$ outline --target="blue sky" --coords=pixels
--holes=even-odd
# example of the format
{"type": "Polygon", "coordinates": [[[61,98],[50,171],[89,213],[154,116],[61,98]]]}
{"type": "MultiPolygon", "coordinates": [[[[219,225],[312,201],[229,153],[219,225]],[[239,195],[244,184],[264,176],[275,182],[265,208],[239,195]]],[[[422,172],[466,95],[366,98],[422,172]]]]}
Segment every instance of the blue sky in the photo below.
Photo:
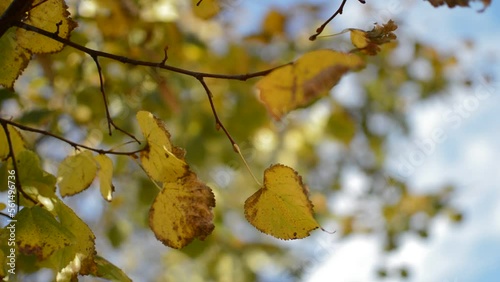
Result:
{"type": "MultiPolygon", "coordinates": [[[[386,261],[390,264],[399,265],[404,263],[414,270],[413,275],[408,281],[464,282],[469,281],[497,281],[500,276],[500,167],[499,161],[500,127],[498,116],[500,109],[500,68],[498,62],[500,38],[500,2],[493,0],[492,6],[482,14],[475,11],[482,5],[476,5],[471,9],[460,8],[450,9],[443,7],[436,10],[426,3],[416,3],[409,9],[393,6],[392,13],[397,18],[403,19],[402,28],[416,37],[437,45],[442,50],[456,49],[464,39],[473,39],[476,48],[470,53],[465,54],[460,60],[475,78],[486,72],[496,76],[493,83],[486,86],[479,84],[472,91],[458,88],[454,90],[449,99],[433,101],[416,107],[411,113],[413,132],[410,143],[395,149],[394,158],[405,157],[409,148],[415,148],[414,142],[428,139],[437,128],[447,134],[443,142],[435,142],[433,151],[426,156],[422,164],[417,165],[407,179],[417,189],[451,183],[456,184],[457,192],[454,203],[465,212],[465,221],[458,225],[450,224],[444,217],[433,223],[430,239],[425,241],[409,236],[405,237],[403,247],[386,261]],[[458,123],[452,123],[446,119],[445,112],[455,111],[456,107],[466,108],[458,123]],[[496,57],[497,63],[491,60],[496,57]]],[[[377,281],[372,272],[382,258],[376,238],[361,235],[357,235],[335,245],[329,257],[311,273],[308,281],[377,281]]],[[[383,6],[395,1],[382,2],[376,5],[383,11],[388,9],[383,6]]],[[[351,24],[359,24],[360,19],[351,19],[351,24]]]]}

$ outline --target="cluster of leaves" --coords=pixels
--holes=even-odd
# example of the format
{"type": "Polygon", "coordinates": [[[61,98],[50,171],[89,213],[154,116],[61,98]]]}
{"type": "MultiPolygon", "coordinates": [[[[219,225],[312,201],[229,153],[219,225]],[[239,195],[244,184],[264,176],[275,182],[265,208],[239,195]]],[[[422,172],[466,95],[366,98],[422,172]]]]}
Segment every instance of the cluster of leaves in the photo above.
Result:
{"type": "MultiPolygon", "coordinates": [[[[374,115],[383,114],[404,126],[403,114],[405,101],[396,95],[410,79],[422,86],[422,99],[434,95],[446,87],[445,69],[446,59],[435,55],[432,49],[415,46],[415,59],[429,60],[436,74],[430,81],[411,78],[410,65],[394,66],[387,59],[394,48],[396,24],[391,20],[368,31],[350,28],[353,51],[346,53],[323,47],[312,50],[283,50],[282,57],[296,58],[296,51],[304,54],[294,61],[277,67],[248,47],[232,43],[223,57],[218,56],[199,38],[172,22],[159,24],[141,20],[138,11],[144,9],[105,1],[95,1],[101,9],[113,17],[79,18],[79,26],[98,25],[103,43],[83,32],[78,33],[63,0],[13,1],[0,4],[2,35],[0,39],[0,84],[7,88],[0,92],[0,101],[14,99],[23,111],[15,120],[1,117],[0,144],[2,180],[10,169],[16,171],[21,210],[16,216],[19,269],[27,273],[46,267],[55,270],[57,280],[66,281],[81,275],[92,275],[113,280],[128,281],[128,277],[118,268],[96,253],[94,232],[57,194],[56,185],[61,197],[73,196],[89,188],[97,176],[102,197],[114,208],[137,222],[137,228],[147,224],[159,241],[172,248],[184,250],[168,252],[167,260],[184,256],[210,261],[202,253],[220,253],[217,257],[240,261],[241,274],[256,275],[250,266],[242,266],[240,252],[266,251],[271,254],[284,254],[282,249],[257,242],[246,242],[236,236],[226,222],[231,211],[240,211],[244,201],[244,217],[259,231],[284,240],[304,238],[320,226],[318,219],[338,221],[341,236],[347,236],[355,232],[374,232],[377,228],[363,221],[363,212],[332,216],[325,206],[326,196],[319,192],[336,192],[343,187],[340,181],[343,168],[356,165],[374,180],[367,197],[384,201],[379,212],[384,217],[386,250],[397,248],[397,237],[410,230],[426,237],[426,224],[415,227],[410,224],[423,211],[430,218],[445,211],[457,218],[459,213],[448,206],[448,187],[430,195],[414,196],[405,184],[395,180],[389,185],[383,170],[386,135],[377,133],[367,124],[374,115]],[[221,190],[211,179],[208,170],[195,173],[195,168],[231,163],[235,151],[245,159],[245,153],[234,140],[248,140],[280,127],[268,122],[264,110],[277,121],[287,120],[287,133],[283,134],[282,140],[308,135],[306,127],[289,113],[311,108],[318,100],[326,101],[332,106],[324,132],[314,137],[343,144],[343,158],[338,160],[332,183],[323,183],[311,194],[297,171],[317,171],[325,167],[314,140],[305,139],[298,150],[275,149],[297,157],[287,160],[296,168],[276,163],[276,159],[265,157],[253,161],[252,168],[264,170],[264,181],[256,192],[245,176],[231,182],[231,189],[221,190]],[[362,82],[368,98],[362,108],[351,108],[331,99],[330,91],[346,74],[364,69],[368,64],[378,69],[377,78],[362,82]],[[53,94],[16,94],[9,91],[35,54],[53,94]],[[68,144],[75,152],[58,162],[57,177],[44,170],[40,161],[49,161],[40,148],[48,138],[68,144]],[[100,135],[98,143],[114,146],[127,143],[137,124],[146,142],[130,151],[96,149],[91,132],[101,132],[105,123],[126,134],[100,135]],[[259,100],[238,93],[247,93],[250,87],[234,82],[263,76],[256,84],[259,100]],[[84,139],[81,143],[70,141],[72,134],[60,125],[64,121],[83,131],[84,139]],[[129,54],[130,58],[102,52],[83,47],[88,42],[129,54]],[[221,138],[206,121],[215,119],[217,129],[223,129],[232,146],[222,146],[221,138]],[[130,163],[141,166],[147,176],[131,173],[130,163]],[[149,72],[138,68],[130,68],[116,62],[152,67],[149,72]],[[173,137],[181,141],[190,153],[172,144],[173,137]],[[349,150],[356,142],[364,144],[359,152],[349,150]],[[389,188],[396,191],[389,200],[382,197],[389,188]],[[62,49],[66,45],[88,54],[91,60],[69,48],[62,49]],[[191,90],[193,81],[201,83],[201,90],[191,90]],[[111,113],[109,104],[126,110],[111,113]],[[123,129],[114,125],[113,119],[122,120],[123,129]],[[97,92],[102,94],[104,106],[95,97],[97,92]],[[206,94],[210,103],[201,102],[199,97],[206,94]],[[130,36],[124,40],[123,30],[130,30],[130,36]],[[171,135],[162,120],[168,120],[171,135]],[[223,109],[221,119],[215,109],[223,109]],[[208,240],[202,245],[195,238],[208,240]],[[112,60],[99,63],[100,57],[112,60]],[[128,28],[110,28],[111,24],[128,28]],[[207,72],[195,72],[188,69],[200,69],[207,72]],[[246,200],[240,195],[250,195],[246,200]]],[[[276,38],[286,37],[287,15],[272,9],[261,23],[262,31],[246,38],[259,46],[272,43],[276,38]]],[[[107,235],[113,246],[120,247],[129,235],[117,213],[105,213],[107,235]]],[[[202,20],[212,20],[221,10],[218,1],[193,1],[193,15],[202,20]]],[[[8,251],[5,238],[9,233],[3,228],[0,261],[5,260],[8,251]]],[[[6,268],[0,268],[0,276],[6,276],[6,268]]],[[[209,261],[206,265],[223,262],[209,261]]]]}

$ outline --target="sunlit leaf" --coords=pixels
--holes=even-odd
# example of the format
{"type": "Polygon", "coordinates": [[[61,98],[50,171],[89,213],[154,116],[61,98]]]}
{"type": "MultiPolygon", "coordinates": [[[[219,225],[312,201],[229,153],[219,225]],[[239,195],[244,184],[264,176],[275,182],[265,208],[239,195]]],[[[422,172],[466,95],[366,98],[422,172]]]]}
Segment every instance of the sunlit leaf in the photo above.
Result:
{"type": "MultiPolygon", "coordinates": [[[[45,207],[50,210],[51,204],[49,199],[55,197],[55,190],[56,178],[51,174],[42,169],[38,155],[32,151],[28,150],[23,150],[16,159],[19,172],[19,179],[23,186],[23,190],[34,199],[44,204],[45,207]]],[[[30,201],[26,200],[21,196],[21,204],[24,206],[30,206],[35,205],[30,201]]]]}
{"type": "MultiPolygon", "coordinates": [[[[22,72],[27,66],[33,54],[52,53],[60,51],[65,45],[40,34],[20,28],[10,28],[0,38],[0,69],[0,84],[8,88],[12,88],[15,81],[22,72]]],[[[69,16],[65,2],[60,0],[34,0],[23,22],[25,23],[55,34],[65,39],[69,39],[70,33],[77,25],[69,16]]],[[[7,1],[0,2],[0,14],[4,13],[10,3],[7,1]]]]}
{"type": "Polygon", "coordinates": [[[26,254],[31,254],[35,255],[40,259],[45,259],[56,251],[72,244],[73,236],[67,227],[58,222],[50,212],[38,206],[35,206],[30,208],[24,208],[17,214],[16,218],[17,222],[16,227],[16,240],[20,251],[26,254]]]}
{"type": "Polygon", "coordinates": [[[272,72],[260,80],[256,86],[259,91],[259,97],[266,107],[268,111],[275,119],[279,119],[285,114],[292,110],[306,106],[321,97],[327,95],[329,90],[339,81],[344,74],[350,71],[358,70],[364,66],[363,60],[359,57],[353,54],[348,54],[330,50],[319,50],[307,53],[300,58],[293,64],[282,67],[272,72]]]}
{"type": "Polygon", "coordinates": [[[99,179],[100,187],[100,191],[103,198],[107,201],[112,201],[112,194],[114,190],[114,187],[112,183],[113,173],[113,165],[112,160],[108,156],[100,154],[94,157],[94,158],[97,163],[99,167],[97,173],[99,179]]]}
{"type": "Polygon", "coordinates": [[[198,180],[195,174],[192,173],[176,182],[165,183],[162,190],[155,199],[149,214],[149,224],[157,239],[170,247],[179,249],[190,243],[194,238],[198,238],[202,240],[214,230],[212,209],[215,205],[215,201],[214,196],[210,188],[198,180]]]}
{"type": "Polygon", "coordinates": [[[58,185],[62,196],[74,195],[88,188],[92,182],[96,175],[97,167],[92,154],[90,151],[84,151],[79,154],[67,157],[60,164],[58,170],[58,185]]]}
{"type": "MultiPolygon", "coordinates": [[[[33,8],[29,10],[25,23],[56,34],[62,38],[68,39],[71,32],[77,25],[69,16],[65,2],[60,0],[35,0],[33,3],[33,8]]],[[[19,28],[17,31],[17,41],[19,45],[33,54],[48,53],[52,53],[60,51],[64,46],[63,44],[39,34],[19,28]]]]}
{"type": "Polygon", "coordinates": [[[161,182],[174,182],[185,175],[188,171],[188,167],[183,158],[183,154],[181,149],[174,147],[170,141],[170,135],[162,121],[160,120],[150,113],[145,111],[141,111],[137,113],[137,119],[142,132],[146,139],[148,146],[146,150],[142,151],[140,157],[142,165],[148,174],[153,180],[161,182]]]}
{"type": "Polygon", "coordinates": [[[320,227],[313,215],[313,208],[312,204],[308,198],[308,192],[306,187],[302,182],[302,178],[292,168],[279,164],[272,166],[265,171],[263,187],[245,201],[245,217],[249,222],[262,232],[284,240],[303,238],[309,236],[310,231],[320,227]]]}

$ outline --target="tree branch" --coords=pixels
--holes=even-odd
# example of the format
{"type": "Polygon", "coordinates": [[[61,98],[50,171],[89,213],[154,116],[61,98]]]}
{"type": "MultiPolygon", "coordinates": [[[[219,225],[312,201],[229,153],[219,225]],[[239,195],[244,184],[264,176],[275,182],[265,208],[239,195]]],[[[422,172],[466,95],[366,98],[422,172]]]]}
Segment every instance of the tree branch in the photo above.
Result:
{"type": "Polygon", "coordinates": [[[131,156],[144,150],[144,148],[135,151],[127,152],[118,152],[111,150],[106,150],[93,148],[85,145],[74,142],[63,137],[59,136],[47,131],[39,129],[29,127],[6,119],[0,118],[0,124],[4,125],[8,124],[24,131],[34,132],[40,134],[46,135],[64,142],[72,146],[77,150],[81,148],[101,154],[124,155],[131,156]]]}
{"type": "Polygon", "coordinates": [[[217,130],[222,129],[229,140],[230,141],[233,148],[236,152],[238,152],[236,148],[237,144],[223,124],[219,118],[214,104],[213,101],[213,97],[211,92],[209,88],[203,78],[204,77],[199,77],[198,80],[200,82],[204,89],[208,97],[211,108],[215,119],[216,127],[217,130]]]}
{"type": "MultiPolygon", "coordinates": [[[[326,26],[328,25],[330,21],[331,21],[338,15],[343,13],[343,9],[347,1],[348,0],[342,0],[342,2],[339,7],[330,18],[325,21],[321,26],[316,29],[316,34],[313,35],[309,37],[309,40],[312,41],[316,40],[317,36],[321,34],[326,26]]],[[[357,0],[361,3],[364,4],[366,3],[365,0],[357,0]]]]}
{"type": "Polygon", "coordinates": [[[97,56],[92,56],[97,68],[99,76],[100,88],[100,92],[101,92],[105,108],[106,116],[108,124],[108,129],[110,137],[112,135],[111,126],[112,126],[117,130],[123,133],[128,136],[134,140],[139,144],[140,144],[139,140],[133,135],[122,129],[116,125],[111,117],[107,100],[107,97],[105,93],[103,76],[102,73],[102,69],[99,63],[98,58],[97,56]]]}
{"type": "Polygon", "coordinates": [[[52,39],[81,51],[92,57],[102,57],[114,60],[125,64],[129,64],[137,66],[145,66],[162,69],[193,77],[194,78],[210,78],[234,80],[246,81],[248,79],[267,75],[274,70],[290,64],[289,63],[265,70],[262,71],[244,74],[233,75],[210,73],[198,72],[184,69],[165,64],[166,59],[159,62],[152,62],[132,59],[122,56],[112,54],[88,48],[80,45],[67,39],[62,38],[53,32],[49,32],[31,25],[21,22],[15,22],[13,25],[45,36],[52,39]]]}
{"type": "MultiPolygon", "coordinates": [[[[216,125],[217,129],[222,128],[232,145],[234,150],[237,151],[235,147],[236,143],[222,123],[219,118],[213,103],[211,92],[203,78],[210,78],[245,81],[251,78],[264,76],[276,69],[291,64],[289,63],[262,71],[245,74],[232,75],[198,72],[184,69],[172,66],[166,64],[167,57],[167,48],[164,49],[165,57],[159,62],[151,62],[132,59],[92,49],[82,46],[67,39],[59,37],[58,35],[19,21],[13,23],[14,26],[40,34],[81,51],[92,57],[96,64],[99,75],[101,92],[104,100],[108,124],[108,129],[111,136],[111,130],[110,126],[112,125],[118,130],[128,135],[138,142],[136,138],[116,126],[110,116],[103,84],[103,80],[101,68],[98,59],[100,57],[111,59],[123,63],[138,66],[145,66],[162,69],[196,78],[202,85],[208,95],[210,104],[216,121],[216,125]]],[[[48,132],[39,132],[43,134],[48,132]]],[[[62,140],[66,142],[67,140],[62,140]]]]}
{"type": "Polygon", "coordinates": [[[15,182],[17,193],[16,197],[17,213],[19,210],[19,193],[20,193],[28,200],[34,203],[35,204],[39,203],[35,200],[22,189],[21,180],[19,176],[19,173],[15,156],[12,142],[9,131],[8,126],[9,123],[5,120],[1,119],[0,121],[1,123],[7,139],[9,149],[9,153],[7,157],[7,158],[11,158],[16,178],[16,182],[15,182]]]}

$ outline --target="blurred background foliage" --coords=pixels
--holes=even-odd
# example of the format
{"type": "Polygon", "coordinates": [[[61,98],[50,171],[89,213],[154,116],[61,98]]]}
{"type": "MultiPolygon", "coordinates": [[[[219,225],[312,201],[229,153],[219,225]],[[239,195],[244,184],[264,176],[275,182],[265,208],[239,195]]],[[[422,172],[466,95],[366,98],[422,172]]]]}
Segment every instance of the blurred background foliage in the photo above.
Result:
{"type": "MultiPolygon", "coordinates": [[[[261,233],[244,220],[243,201],[258,189],[223,133],[217,130],[206,94],[196,79],[171,72],[123,64],[106,59],[100,59],[112,117],[119,126],[141,138],[134,115],[138,110],[148,110],[164,120],[173,137],[173,143],[186,149],[188,163],[216,194],[215,231],[204,242],[196,241],[182,250],[169,249],[156,240],[147,223],[148,210],[158,190],[134,161],[127,157],[113,156],[116,190],[112,203],[107,203],[100,197],[97,186],[65,200],[96,232],[98,252],[138,281],[293,281],[304,278],[329,251],[331,244],[354,234],[365,233],[381,238],[381,250],[389,253],[398,248],[399,237],[410,233],[427,239],[430,222],[439,215],[456,222],[462,221],[462,214],[450,204],[454,187],[430,187],[425,194],[416,192],[404,182],[406,177],[388,168],[387,159],[391,138],[405,138],[411,135],[407,112],[416,105],[446,94],[451,85],[471,86],[475,83],[465,76],[452,75],[461,69],[455,53],[444,52],[417,40],[400,27],[397,42],[384,45],[377,56],[366,56],[367,66],[364,70],[346,75],[330,95],[305,108],[293,112],[280,122],[273,121],[258,100],[253,86],[257,79],[238,81],[207,79],[221,120],[238,143],[252,170],[259,175],[272,163],[282,163],[294,167],[308,185],[318,221],[326,230],[337,231],[332,235],[316,230],[311,237],[298,241],[281,241],[261,233]]],[[[204,0],[198,7],[195,0],[67,0],[72,16],[80,25],[72,32],[71,40],[88,47],[131,58],[160,62],[168,46],[167,64],[190,70],[230,74],[242,74],[266,69],[292,60],[308,51],[324,48],[348,51],[353,48],[347,35],[321,38],[313,42],[307,40],[327,14],[335,12],[330,1],[321,1],[316,4],[301,0],[248,12],[242,0],[204,0]]],[[[92,58],[67,46],[61,53],[37,56],[15,86],[15,93],[1,88],[0,99],[2,116],[11,116],[20,123],[49,131],[77,142],[98,148],[137,149],[128,137],[115,131],[112,136],[108,136],[105,110],[99,88],[99,77],[92,58]]],[[[39,154],[46,170],[55,174],[59,162],[74,149],[47,136],[23,132],[33,150],[39,154]]],[[[407,277],[412,272],[403,265],[396,269],[389,269],[381,262],[380,276],[407,277]]],[[[349,8],[324,33],[339,33],[336,23],[349,17],[349,8]]],[[[33,260],[25,258],[20,265],[23,271],[31,273],[33,260]]],[[[364,12],[377,13],[367,2],[364,12]]],[[[42,271],[32,278],[50,276],[42,271]]]]}

